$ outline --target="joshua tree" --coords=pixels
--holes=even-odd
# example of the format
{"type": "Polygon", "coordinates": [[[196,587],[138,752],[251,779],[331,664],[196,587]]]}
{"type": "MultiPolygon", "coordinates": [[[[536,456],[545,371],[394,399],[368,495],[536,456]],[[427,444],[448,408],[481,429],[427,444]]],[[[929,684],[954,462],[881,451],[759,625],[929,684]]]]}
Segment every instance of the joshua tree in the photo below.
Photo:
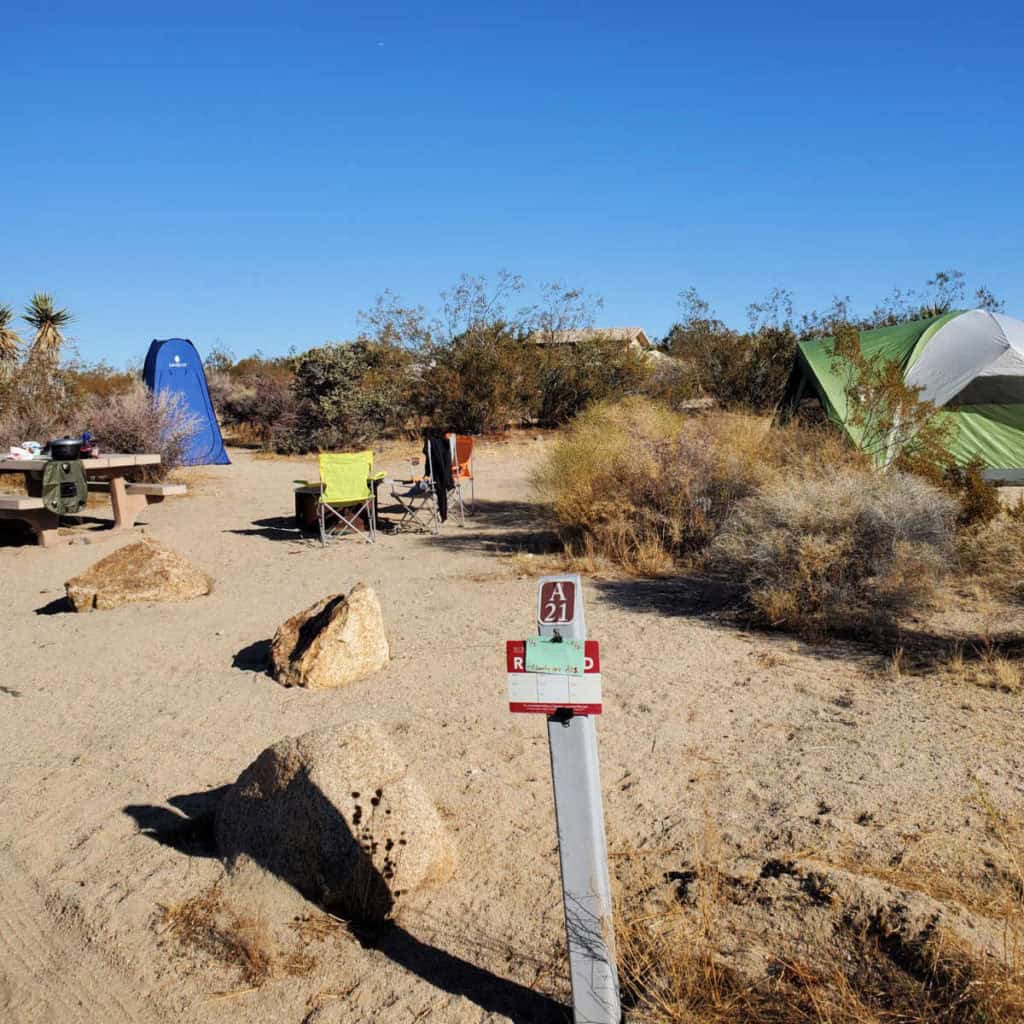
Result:
{"type": "Polygon", "coordinates": [[[55,362],[58,360],[64,341],[62,330],[74,320],[69,310],[56,308],[53,297],[47,293],[37,292],[32,298],[22,318],[36,330],[31,349],[31,355],[45,357],[55,362]]]}
{"type": "Polygon", "coordinates": [[[14,363],[17,359],[20,351],[21,339],[11,325],[14,319],[14,309],[9,305],[0,303],[0,365],[14,363]]]}

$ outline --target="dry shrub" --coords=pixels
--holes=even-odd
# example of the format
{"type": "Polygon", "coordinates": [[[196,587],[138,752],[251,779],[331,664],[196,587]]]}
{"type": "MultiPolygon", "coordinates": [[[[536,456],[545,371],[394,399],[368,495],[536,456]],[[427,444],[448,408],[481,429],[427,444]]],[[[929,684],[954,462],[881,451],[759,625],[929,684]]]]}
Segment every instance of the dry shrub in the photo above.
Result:
{"type": "Polygon", "coordinates": [[[1024,520],[1014,515],[1004,514],[982,525],[962,530],[957,539],[957,549],[960,571],[991,596],[1006,600],[1021,601],[1024,597],[1024,520]]]}
{"type": "Polygon", "coordinates": [[[600,403],[586,410],[557,438],[549,456],[533,475],[533,486],[540,497],[548,503],[567,544],[576,554],[593,549],[627,566],[636,566],[641,551],[653,540],[665,552],[673,523],[674,483],[663,471],[660,453],[682,429],[683,417],[656,403],[634,398],[620,403],[600,403]]]}
{"type": "Polygon", "coordinates": [[[600,403],[585,410],[556,440],[548,457],[532,478],[535,490],[548,505],[571,555],[599,561],[604,558],[638,574],[669,570],[678,558],[696,555],[709,544],[736,503],[778,480],[834,473],[836,466],[857,464],[859,458],[831,433],[794,426],[773,430],[767,417],[717,411],[687,416],[649,399],[635,397],[616,403],[600,403]]]}
{"type": "Polygon", "coordinates": [[[962,527],[970,527],[989,523],[998,516],[1002,508],[998,487],[984,478],[985,464],[978,455],[964,465],[953,464],[946,467],[941,479],[932,481],[949,490],[959,503],[958,524],[962,527]]]}
{"type": "Polygon", "coordinates": [[[847,467],[827,477],[779,481],[738,503],[722,529],[710,553],[714,566],[743,582],[756,615],[769,624],[791,628],[810,636],[822,636],[834,630],[890,625],[908,610],[924,606],[933,596],[952,545],[952,524],[956,509],[952,500],[927,482],[897,472],[881,473],[847,467]]]}
{"type": "Polygon", "coordinates": [[[179,397],[168,392],[153,394],[137,379],[123,390],[94,396],[73,395],[71,371],[40,360],[28,360],[0,383],[0,450],[32,439],[41,443],[60,436],[78,436],[85,430],[89,430],[105,452],[135,453],[154,452],[161,454],[161,465],[155,468],[155,476],[163,476],[182,464],[190,441],[198,426],[197,420],[185,407],[179,397]]]}
{"type": "Polygon", "coordinates": [[[119,452],[126,453],[155,452],[161,454],[161,464],[153,469],[157,475],[164,476],[183,464],[189,444],[198,426],[197,420],[184,406],[179,396],[168,391],[152,392],[138,382],[131,391],[113,396],[94,404],[82,418],[101,447],[101,452],[119,452]]]}
{"type": "Polygon", "coordinates": [[[549,506],[570,552],[576,555],[607,558],[634,572],[655,572],[670,568],[675,558],[704,547],[713,534],[722,512],[738,499],[754,490],[770,470],[761,455],[768,422],[749,415],[718,413],[688,418],[646,398],[632,398],[616,403],[600,403],[584,411],[556,441],[548,458],[533,476],[534,490],[549,506]]]}
{"type": "Polygon", "coordinates": [[[76,418],[80,409],[68,400],[68,374],[50,359],[27,358],[19,364],[6,367],[0,378],[0,449],[31,440],[44,443],[48,440],[74,431],[76,418]]]}

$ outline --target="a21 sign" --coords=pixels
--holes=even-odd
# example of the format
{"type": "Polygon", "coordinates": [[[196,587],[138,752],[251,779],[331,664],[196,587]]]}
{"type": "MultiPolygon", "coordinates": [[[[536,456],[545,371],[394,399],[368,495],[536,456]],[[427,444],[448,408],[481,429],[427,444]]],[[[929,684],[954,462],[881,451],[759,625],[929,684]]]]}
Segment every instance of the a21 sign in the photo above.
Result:
{"type": "Polygon", "coordinates": [[[562,625],[570,623],[575,620],[576,600],[576,586],[574,582],[565,580],[558,580],[544,583],[540,587],[538,621],[545,625],[562,625]]]}

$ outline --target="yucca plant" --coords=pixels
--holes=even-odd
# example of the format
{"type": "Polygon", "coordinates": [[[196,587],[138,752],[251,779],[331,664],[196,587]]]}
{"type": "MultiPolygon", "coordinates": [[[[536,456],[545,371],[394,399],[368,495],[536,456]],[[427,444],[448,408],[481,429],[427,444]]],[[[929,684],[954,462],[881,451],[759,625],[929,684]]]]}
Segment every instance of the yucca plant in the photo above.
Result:
{"type": "Polygon", "coordinates": [[[21,340],[12,326],[15,314],[13,308],[9,305],[0,303],[0,364],[15,362],[19,356],[21,340]]]}
{"type": "Polygon", "coordinates": [[[37,292],[32,297],[22,318],[36,330],[31,349],[31,355],[46,357],[54,361],[58,359],[64,342],[62,331],[74,319],[69,310],[56,308],[53,296],[47,293],[37,292]]]}

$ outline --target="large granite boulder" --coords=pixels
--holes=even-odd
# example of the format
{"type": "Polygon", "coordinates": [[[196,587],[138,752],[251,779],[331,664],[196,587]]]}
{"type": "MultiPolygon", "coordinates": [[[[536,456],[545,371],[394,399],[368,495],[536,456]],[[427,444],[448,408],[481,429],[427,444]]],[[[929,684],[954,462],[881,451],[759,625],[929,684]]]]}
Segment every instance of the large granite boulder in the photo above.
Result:
{"type": "Polygon", "coordinates": [[[370,721],[341,727],[320,728],[296,738],[285,738],[262,752],[230,788],[217,811],[216,834],[218,849],[232,875],[251,878],[253,864],[285,880],[308,898],[347,919],[364,923],[382,922],[394,913],[396,899],[449,878],[454,868],[454,852],[445,827],[426,793],[413,778],[379,726],[370,721]]]}
{"type": "Polygon", "coordinates": [[[377,671],[387,664],[390,654],[379,602],[374,591],[363,583],[357,583],[347,596],[337,594],[325,598],[310,608],[288,619],[276,632],[271,646],[271,673],[281,684],[317,688],[341,687],[377,671]]]}
{"type": "Polygon", "coordinates": [[[179,601],[206,595],[212,590],[212,579],[177,553],[151,540],[146,539],[122,547],[97,562],[84,572],[65,583],[67,599],[77,612],[114,608],[125,604],[179,601]]]}

